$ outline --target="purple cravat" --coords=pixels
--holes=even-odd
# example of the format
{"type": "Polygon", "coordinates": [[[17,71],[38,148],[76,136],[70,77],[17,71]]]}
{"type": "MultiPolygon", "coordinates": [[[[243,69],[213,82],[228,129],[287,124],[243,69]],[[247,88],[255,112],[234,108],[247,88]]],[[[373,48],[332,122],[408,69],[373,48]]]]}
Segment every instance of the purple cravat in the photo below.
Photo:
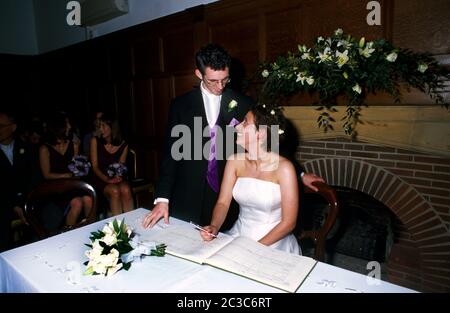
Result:
{"type": "MultiPolygon", "coordinates": [[[[210,128],[210,135],[211,141],[209,159],[208,161],[207,178],[208,183],[213,190],[217,193],[219,192],[219,182],[217,162],[216,153],[216,133],[218,128],[217,124],[212,128],[210,128]]],[[[228,125],[234,127],[241,122],[233,118],[228,125]]]]}
{"type": "Polygon", "coordinates": [[[208,163],[207,174],[207,179],[208,183],[212,189],[213,190],[217,193],[219,192],[219,182],[217,162],[216,155],[216,137],[218,125],[214,125],[214,127],[210,129],[210,139],[211,137],[210,151],[208,163]]]}

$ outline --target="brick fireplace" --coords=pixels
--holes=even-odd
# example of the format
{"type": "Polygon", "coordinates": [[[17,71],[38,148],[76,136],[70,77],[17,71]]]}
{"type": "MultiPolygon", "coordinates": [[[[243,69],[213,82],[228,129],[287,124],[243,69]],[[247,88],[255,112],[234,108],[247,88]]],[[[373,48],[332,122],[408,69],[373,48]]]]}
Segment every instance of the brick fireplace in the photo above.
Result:
{"type": "Polygon", "coordinates": [[[450,292],[450,158],[415,151],[362,140],[353,140],[343,136],[328,138],[302,141],[297,152],[297,158],[303,165],[307,171],[322,176],[330,185],[349,188],[365,193],[380,201],[394,213],[400,222],[400,229],[387,261],[388,281],[420,291],[443,292],[450,292]]]}

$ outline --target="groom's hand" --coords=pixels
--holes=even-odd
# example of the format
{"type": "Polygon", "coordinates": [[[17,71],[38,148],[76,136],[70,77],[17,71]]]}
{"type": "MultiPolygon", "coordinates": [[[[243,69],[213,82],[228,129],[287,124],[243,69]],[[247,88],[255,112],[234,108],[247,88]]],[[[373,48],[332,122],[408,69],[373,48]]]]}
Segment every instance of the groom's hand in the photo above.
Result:
{"type": "Polygon", "coordinates": [[[162,217],[164,217],[164,221],[167,225],[169,222],[169,216],[168,212],[169,208],[168,207],[168,203],[164,202],[158,202],[153,208],[151,212],[147,214],[143,221],[143,227],[145,228],[150,227],[150,228],[154,226],[162,217]]]}
{"type": "Polygon", "coordinates": [[[325,183],[324,179],[313,174],[311,174],[305,173],[301,179],[303,184],[307,187],[311,189],[315,192],[319,191],[317,190],[319,189],[312,184],[315,182],[320,182],[325,183]]]}

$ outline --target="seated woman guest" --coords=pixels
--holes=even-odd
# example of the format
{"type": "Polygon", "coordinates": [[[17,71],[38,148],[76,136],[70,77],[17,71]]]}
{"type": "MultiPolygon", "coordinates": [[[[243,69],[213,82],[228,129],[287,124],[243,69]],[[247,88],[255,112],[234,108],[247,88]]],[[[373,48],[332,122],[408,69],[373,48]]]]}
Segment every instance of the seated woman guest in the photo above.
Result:
{"type": "Polygon", "coordinates": [[[232,155],[227,162],[218,200],[214,208],[210,225],[204,227],[208,232],[201,231],[202,238],[207,241],[212,240],[222,226],[228,212],[232,197],[239,203],[240,210],[238,219],[228,233],[233,236],[243,236],[251,238],[261,243],[290,253],[299,254],[300,250],[295,236],[291,233],[294,229],[297,221],[299,197],[296,171],[292,163],[274,151],[272,145],[277,145],[271,140],[283,132],[284,119],[281,110],[277,107],[269,107],[265,105],[257,105],[247,113],[243,122],[236,126],[237,132],[237,138],[236,143],[246,149],[245,153],[232,155]]]}
{"type": "MultiPolygon", "coordinates": [[[[39,150],[39,159],[41,171],[44,179],[51,179],[72,178],[73,174],[69,171],[68,166],[73,157],[78,155],[79,147],[79,143],[72,141],[73,136],[71,132],[70,124],[66,116],[62,114],[58,114],[50,120],[47,127],[46,140],[39,150]]],[[[68,229],[77,224],[82,211],[86,217],[92,208],[92,198],[89,196],[83,196],[81,197],[74,197],[68,200],[62,199],[57,200],[58,207],[64,208],[65,224],[68,229]]]]}
{"type": "Polygon", "coordinates": [[[108,176],[108,169],[110,165],[119,163],[124,164],[126,161],[128,150],[128,145],[122,137],[118,123],[118,121],[113,119],[108,114],[103,114],[100,118],[100,138],[94,137],[91,140],[90,155],[94,177],[94,184],[98,191],[102,191],[109,201],[112,215],[116,215],[133,210],[133,200],[130,187],[123,176],[117,175],[112,177],[108,176]]]}

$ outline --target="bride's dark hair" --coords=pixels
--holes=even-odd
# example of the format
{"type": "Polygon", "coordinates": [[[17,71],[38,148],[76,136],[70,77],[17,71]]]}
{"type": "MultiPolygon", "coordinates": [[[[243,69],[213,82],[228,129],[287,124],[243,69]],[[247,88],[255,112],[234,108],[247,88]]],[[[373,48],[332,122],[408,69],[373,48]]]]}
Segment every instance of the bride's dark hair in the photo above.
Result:
{"type": "Polygon", "coordinates": [[[258,103],[251,110],[254,115],[254,122],[257,130],[259,130],[261,126],[265,126],[267,133],[266,147],[267,151],[271,151],[272,144],[271,139],[273,130],[271,126],[279,126],[278,134],[273,134],[279,136],[280,142],[284,137],[284,132],[286,121],[281,108],[276,105],[270,105],[258,103]]]}

